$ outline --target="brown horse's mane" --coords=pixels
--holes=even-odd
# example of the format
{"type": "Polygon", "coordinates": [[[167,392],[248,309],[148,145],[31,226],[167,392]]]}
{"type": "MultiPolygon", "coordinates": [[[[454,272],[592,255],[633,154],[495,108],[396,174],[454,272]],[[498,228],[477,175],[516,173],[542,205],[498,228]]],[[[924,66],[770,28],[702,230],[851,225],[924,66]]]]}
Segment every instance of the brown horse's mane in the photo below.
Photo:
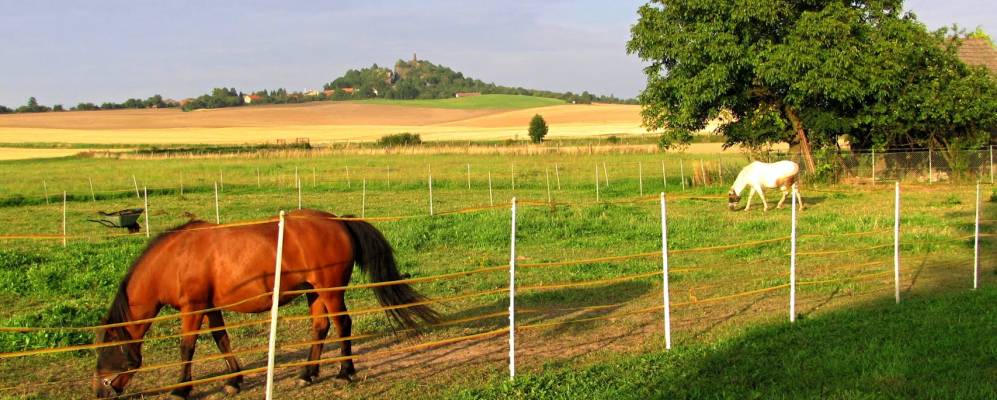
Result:
{"type": "MultiPolygon", "coordinates": [[[[172,228],[158,235],[148,244],[143,252],[131,265],[122,280],[120,284],[107,316],[104,320],[104,324],[113,324],[131,321],[129,302],[127,291],[130,280],[135,269],[143,260],[149,252],[161,242],[185,230],[198,225],[206,224],[206,222],[201,220],[192,220],[172,228]]],[[[129,339],[130,335],[125,327],[117,327],[110,329],[117,333],[117,337],[122,340],[129,339]]]]}

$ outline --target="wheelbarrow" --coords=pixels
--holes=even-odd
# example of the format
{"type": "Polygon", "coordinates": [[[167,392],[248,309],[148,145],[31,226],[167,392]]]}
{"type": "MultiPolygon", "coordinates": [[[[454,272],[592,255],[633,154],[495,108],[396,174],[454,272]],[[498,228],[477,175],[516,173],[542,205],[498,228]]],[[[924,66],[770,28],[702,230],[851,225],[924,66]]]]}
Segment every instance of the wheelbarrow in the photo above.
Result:
{"type": "Polygon", "coordinates": [[[137,221],[144,211],[144,208],[133,208],[110,212],[98,211],[97,214],[101,216],[101,219],[87,219],[91,222],[95,222],[107,227],[114,228],[127,228],[129,233],[135,233],[140,231],[140,226],[137,221]]]}

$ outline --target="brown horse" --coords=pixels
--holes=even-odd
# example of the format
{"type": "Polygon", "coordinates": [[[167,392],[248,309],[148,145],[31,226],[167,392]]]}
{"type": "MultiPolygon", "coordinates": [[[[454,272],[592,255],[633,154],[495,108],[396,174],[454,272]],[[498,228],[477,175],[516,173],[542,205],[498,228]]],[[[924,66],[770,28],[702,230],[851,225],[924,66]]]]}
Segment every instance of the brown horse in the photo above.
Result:
{"type": "MultiPolygon", "coordinates": [[[[271,296],[263,295],[273,290],[278,222],[217,228],[211,223],[192,221],[161,235],[151,242],[124,277],[104,323],[111,324],[154,318],[165,305],[187,314],[182,316],[182,334],[199,330],[206,316],[210,327],[224,327],[221,311],[197,312],[206,309],[234,304],[224,310],[245,313],[260,313],[271,309],[271,296]]],[[[280,291],[341,287],[348,285],[354,263],[358,263],[374,283],[401,279],[389,244],[380,232],[367,222],[336,220],[332,214],[313,210],[300,210],[288,214],[285,224],[280,291]]],[[[93,384],[98,398],[120,395],[134,373],[129,371],[141,366],[141,342],[101,347],[97,352],[97,366],[93,384]]],[[[326,339],[330,321],[324,314],[346,312],[343,290],[307,294],[312,320],[312,340],[319,341],[326,339]]],[[[425,299],[406,284],[373,287],[377,300],[385,306],[417,302],[425,299]]],[[[438,320],[438,314],[425,305],[388,310],[388,316],[401,325],[415,329],[419,320],[430,323],[438,320]]],[[[141,323],[103,330],[97,334],[97,344],[142,339],[152,323],[141,323]]],[[[197,334],[181,338],[181,384],[191,380],[191,366],[197,334]]],[[[239,363],[232,354],[226,330],[216,330],[211,333],[233,374],[240,371],[239,363]]],[[[333,316],[339,338],[350,337],[352,321],[348,314],[333,316]]],[[[299,377],[301,383],[310,383],[318,374],[318,364],[305,366],[299,377]]],[[[353,360],[342,361],[337,378],[348,379],[355,371],[353,360]]],[[[238,392],[243,377],[237,376],[225,381],[224,390],[231,394],[238,392]]],[[[321,357],[323,344],[313,344],[307,360],[314,361],[321,357]]],[[[185,399],[193,388],[189,385],[172,390],[172,395],[185,399]]],[[[351,356],[351,341],[341,341],[341,355],[351,356]]],[[[281,296],[279,303],[284,305],[296,296],[281,296]]]]}

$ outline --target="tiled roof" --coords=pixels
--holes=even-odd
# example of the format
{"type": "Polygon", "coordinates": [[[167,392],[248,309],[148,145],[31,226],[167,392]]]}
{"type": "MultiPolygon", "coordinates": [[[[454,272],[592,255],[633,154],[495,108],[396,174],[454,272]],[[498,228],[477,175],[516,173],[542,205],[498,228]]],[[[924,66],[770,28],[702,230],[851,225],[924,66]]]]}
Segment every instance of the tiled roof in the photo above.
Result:
{"type": "Polygon", "coordinates": [[[960,46],[958,50],[958,55],[961,60],[967,64],[977,66],[984,66],[989,69],[992,73],[997,74],[997,50],[987,39],[979,38],[966,38],[960,46]]]}

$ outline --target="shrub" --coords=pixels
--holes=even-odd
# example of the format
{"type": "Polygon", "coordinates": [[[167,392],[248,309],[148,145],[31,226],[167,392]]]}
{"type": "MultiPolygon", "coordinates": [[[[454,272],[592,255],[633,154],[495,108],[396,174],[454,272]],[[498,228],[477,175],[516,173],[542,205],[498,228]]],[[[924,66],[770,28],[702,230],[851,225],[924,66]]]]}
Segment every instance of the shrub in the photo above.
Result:
{"type": "Polygon", "coordinates": [[[422,142],[420,134],[405,133],[401,133],[383,136],[377,142],[378,145],[386,147],[417,145],[421,144],[422,142]]]}

